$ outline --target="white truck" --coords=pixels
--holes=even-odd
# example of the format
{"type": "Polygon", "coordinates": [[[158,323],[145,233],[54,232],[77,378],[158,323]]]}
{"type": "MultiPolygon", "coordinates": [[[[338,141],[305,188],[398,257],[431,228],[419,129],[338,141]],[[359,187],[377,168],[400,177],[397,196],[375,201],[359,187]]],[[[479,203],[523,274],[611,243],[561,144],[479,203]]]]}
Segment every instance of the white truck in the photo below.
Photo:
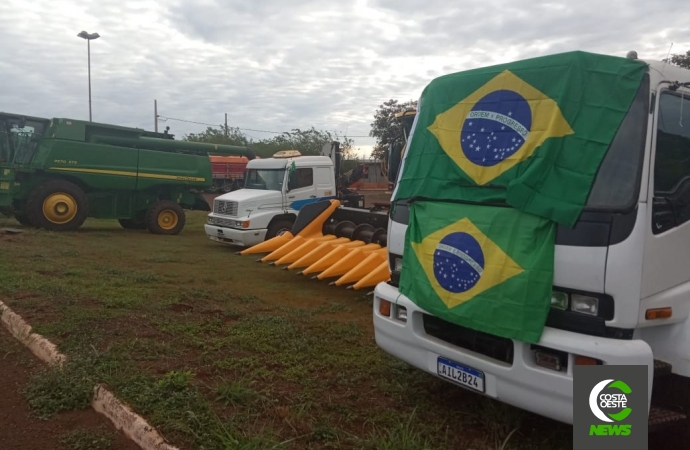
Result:
{"type": "MultiPolygon", "coordinates": [[[[410,200],[394,198],[387,232],[391,281],[377,285],[374,292],[373,317],[376,344],[389,354],[450,383],[534,413],[572,425],[573,366],[580,364],[648,365],[650,400],[650,432],[655,424],[686,423],[690,403],[690,71],[659,61],[645,61],[647,69],[641,86],[598,171],[584,211],[574,228],[559,226],[556,236],[552,300],[547,323],[538,345],[507,339],[449,323],[422,309],[398,290],[400,275],[406,257],[404,250],[410,200]],[[446,376],[440,358],[466,373],[452,381],[446,376]]],[[[633,51],[628,57],[637,59],[633,51]]]]}
{"type": "Polygon", "coordinates": [[[339,186],[339,180],[336,176],[339,170],[340,162],[339,144],[335,142],[325,145],[321,156],[302,156],[299,151],[293,150],[281,151],[266,159],[254,159],[247,164],[244,187],[215,198],[204,228],[208,238],[219,243],[243,247],[249,247],[291,230],[298,213],[303,206],[315,202],[336,198],[342,199],[344,203],[364,208],[364,200],[362,195],[354,195],[343,186],[339,186]]]}

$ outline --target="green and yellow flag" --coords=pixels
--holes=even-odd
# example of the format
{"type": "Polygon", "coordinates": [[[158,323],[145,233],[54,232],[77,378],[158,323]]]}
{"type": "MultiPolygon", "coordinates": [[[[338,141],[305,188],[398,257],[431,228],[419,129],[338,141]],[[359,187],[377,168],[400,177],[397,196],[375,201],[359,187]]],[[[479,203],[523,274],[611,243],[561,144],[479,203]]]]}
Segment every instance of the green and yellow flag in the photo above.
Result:
{"type": "Polygon", "coordinates": [[[555,223],[528,213],[524,213],[512,208],[430,202],[416,202],[411,205],[410,218],[404,252],[405,256],[399,290],[426,311],[450,322],[499,336],[530,342],[538,342],[550,307],[549,302],[543,299],[550,298],[553,278],[555,223]]]}
{"type": "Polygon", "coordinates": [[[646,70],[646,64],[637,60],[579,52],[570,52],[452,74],[433,80],[425,89],[419,101],[418,112],[393,199],[452,200],[470,202],[498,202],[572,227],[582,211],[601,162],[632,102],[646,70]]]}

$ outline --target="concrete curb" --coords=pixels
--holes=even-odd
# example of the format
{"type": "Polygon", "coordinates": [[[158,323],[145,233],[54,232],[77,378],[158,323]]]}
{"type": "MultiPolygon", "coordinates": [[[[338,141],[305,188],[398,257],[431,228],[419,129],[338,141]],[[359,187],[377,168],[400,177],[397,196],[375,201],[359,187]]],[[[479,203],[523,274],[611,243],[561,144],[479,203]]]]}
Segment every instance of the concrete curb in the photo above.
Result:
{"type": "Polygon", "coordinates": [[[49,341],[38,334],[32,333],[32,329],[20,316],[15,313],[0,300],[0,318],[3,324],[14,337],[31,350],[33,354],[46,363],[50,365],[57,365],[61,366],[66,359],[66,357],[58,352],[56,346],[49,341]]]}
{"type": "MultiPolygon", "coordinates": [[[[122,430],[127,436],[144,450],[179,450],[178,448],[167,443],[161,435],[141,417],[120,401],[109,390],[98,384],[94,389],[94,396],[91,403],[92,409],[108,418],[118,430],[122,430]]],[[[18,340],[32,351],[40,360],[52,366],[57,365],[61,367],[66,360],[66,356],[60,353],[55,345],[43,337],[33,332],[31,327],[18,315],[11,310],[7,305],[0,301],[0,320],[8,331],[18,340]]]]}

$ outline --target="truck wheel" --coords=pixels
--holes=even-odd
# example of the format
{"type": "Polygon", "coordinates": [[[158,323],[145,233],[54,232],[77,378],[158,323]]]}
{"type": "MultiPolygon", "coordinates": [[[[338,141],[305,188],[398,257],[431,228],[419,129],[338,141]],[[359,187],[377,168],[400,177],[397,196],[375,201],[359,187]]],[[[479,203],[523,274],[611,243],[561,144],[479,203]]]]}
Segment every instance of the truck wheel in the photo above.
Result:
{"type": "Polygon", "coordinates": [[[145,221],[146,227],[152,234],[174,235],[178,234],[184,227],[186,219],[184,211],[180,205],[170,200],[160,200],[150,206],[147,211],[145,221]]]}
{"type": "Polygon", "coordinates": [[[287,219],[281,219],[269,225],[265,239],[266,240],[270,239],[277,236],[281,235],[286,232],[291,231],[293,226],[293,222],[287,219]]]}
{"type": "Polygon", "coordinates": [[[35,188],[28,197],[26,205],[26,216],[29,224],[53,231],[72,231],[81,227],[88,215],[88,200],[85,193],[76,184],[63,180],[50,180],[35,188]]]}
{"type": "Polygon", "coordinates": [[[119,219],[118,221],[123,228],[128,229],[142,230],[147,228],[146,224],[144,219],[119,219]]]}

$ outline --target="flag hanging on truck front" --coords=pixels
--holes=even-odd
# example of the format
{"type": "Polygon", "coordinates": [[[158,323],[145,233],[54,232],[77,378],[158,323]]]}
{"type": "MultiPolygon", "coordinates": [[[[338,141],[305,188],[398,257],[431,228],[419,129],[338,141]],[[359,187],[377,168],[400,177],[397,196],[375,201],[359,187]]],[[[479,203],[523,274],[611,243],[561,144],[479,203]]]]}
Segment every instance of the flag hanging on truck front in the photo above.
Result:
{"type": "Polygon", "coordinates": [[[405,257],[400,280],[400,291],[423,309],[445,320],[479,331],[532,343],[538,342],[545,324],[550,306],[553,276],[555,237],[555,222],[511,208],[432,202],[416,202],[411,205],[409,223],[404,251],[405,257]]]}
{"type": "Polygon", "coordinates": [[[545,217],[567,226],[573,226],[584,207],[596,174],[609,146],[628,111],[645,73],[646,65],[641,61],[582,52],[570,52],[466,71],[439,77],[426,87],[419,101],[416,120],[404,159],[393,199],[419,198],[433,200],[452,200],[478,202],[502,202],[521,210],[545,217]]]}

